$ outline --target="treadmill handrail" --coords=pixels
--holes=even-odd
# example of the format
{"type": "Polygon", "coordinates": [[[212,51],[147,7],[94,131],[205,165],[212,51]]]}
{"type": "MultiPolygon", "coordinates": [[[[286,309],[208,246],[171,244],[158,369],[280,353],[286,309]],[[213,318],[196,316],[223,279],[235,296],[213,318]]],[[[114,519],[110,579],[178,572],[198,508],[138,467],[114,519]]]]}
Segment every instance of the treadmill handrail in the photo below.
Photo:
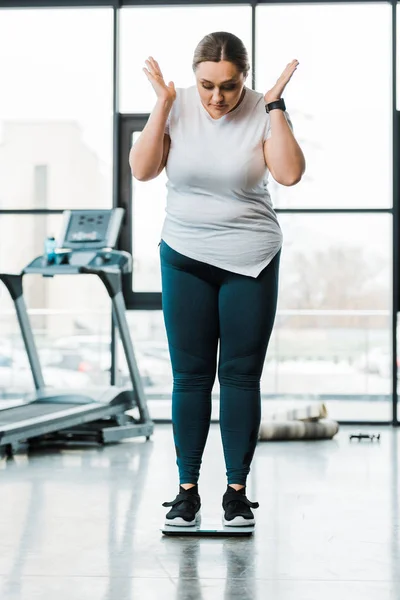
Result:
{"type": "Polygon", "coordinates": [[[0,279],[4,284],[9,292],[11,296],[14,301],[18,298],[23,295],[22,278],[23,274],[12,274],[0,273],[0,279]]]}
{"type": "Polygon", "coordinates": [[[40,390],[45,388],[45,384],[42,371],[38,352],[34,338],[24,298],[22,280],[23,274],[0,274],[0,279],[6,286],[13,300],[23,340],[36,390],[40,390]]]}
{"type": "Polygon", "coordinates": [[[99,268],[93,267],[86,267],[84,266],[79,268],[79,272],[85,274],[93,274],[99,277],[106,288],[110,298],[114,298],[121,290],[122,288],[121,279],[121,270],[109,267],[103,267],[99,268]]]}

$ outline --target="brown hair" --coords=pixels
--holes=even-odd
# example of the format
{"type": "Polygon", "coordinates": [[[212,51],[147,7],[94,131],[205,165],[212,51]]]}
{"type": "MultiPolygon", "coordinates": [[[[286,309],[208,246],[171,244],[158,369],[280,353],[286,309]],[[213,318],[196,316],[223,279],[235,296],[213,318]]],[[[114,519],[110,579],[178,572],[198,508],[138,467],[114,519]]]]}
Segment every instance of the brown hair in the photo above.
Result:
{"type": "Polygon", "coordinates": [[[250,69],[250,65],[247,50],[242,41],[238,37],[231,33],[225,32],[214,32],[207,35],[200,41],[195,50],[192,65],[193,71],[195,72],[199,64],[206,61],[219,62],[223,60],[231,62],[237,67],[238,71],[246,76],[250,69]]]}

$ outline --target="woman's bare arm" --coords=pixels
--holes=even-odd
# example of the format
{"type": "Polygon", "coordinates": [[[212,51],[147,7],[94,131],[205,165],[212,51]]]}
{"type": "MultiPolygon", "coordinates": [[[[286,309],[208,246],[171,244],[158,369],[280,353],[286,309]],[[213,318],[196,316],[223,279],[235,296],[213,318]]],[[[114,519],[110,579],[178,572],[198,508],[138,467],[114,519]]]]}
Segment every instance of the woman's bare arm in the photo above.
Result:
{"type": "Polygon", "coordinates": [[[164,132],[167,119],[173,104],[170,100],[157,100],[156,104],[140,136],[131,149],[129,156],[129,162],[133,177],[141,181],[148,181],[158,176],[164,167],[167,159],[170,143],[170,138],[164,132]]]}

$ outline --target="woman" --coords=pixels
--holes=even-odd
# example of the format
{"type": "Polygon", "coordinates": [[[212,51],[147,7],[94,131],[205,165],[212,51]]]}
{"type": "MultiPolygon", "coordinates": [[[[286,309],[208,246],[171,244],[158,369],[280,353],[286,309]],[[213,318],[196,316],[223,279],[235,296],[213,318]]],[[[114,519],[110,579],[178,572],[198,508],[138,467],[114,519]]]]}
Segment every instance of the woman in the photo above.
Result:
{"type": "Polygon", "coordinates": [[[224,524],[229,526],[254,525],[253,509],[259,506],[246,498],[246,482],[257,442],[261,415],[260,382],[267,348],[274,323],[277,301],[279,264],[282,236],[267,188],[268,171],[282,185],[291,186],[300,181],[305,169],[304,156],[292,132],[292,127],[281,96],[299,63],[295,59],[288,65],[272,89],[264,95],[245,86],[249,65],[248,54],[241,40],[228,32],[217,32],[203,37],[195,51],[192,63],[197,85],[176,90],[172,81],[166,86],[158,62],[150,56],[143,69],[157,96],[157,102],[141,135],[130,151],[130,164],[133,176],[142,182],[154,179],[166,167],[168,191],[166,213],[160,244],[163,312],[173,373],[172,420],[180,484],[176,499],[162,505],[172,507],[166,516],[166,525],[193,526],[200,515],[199,472],[211,417],[211,394],[217,370],[216,363],[219,342],[220,423],[228,486],[222,500],[224,524]]]}

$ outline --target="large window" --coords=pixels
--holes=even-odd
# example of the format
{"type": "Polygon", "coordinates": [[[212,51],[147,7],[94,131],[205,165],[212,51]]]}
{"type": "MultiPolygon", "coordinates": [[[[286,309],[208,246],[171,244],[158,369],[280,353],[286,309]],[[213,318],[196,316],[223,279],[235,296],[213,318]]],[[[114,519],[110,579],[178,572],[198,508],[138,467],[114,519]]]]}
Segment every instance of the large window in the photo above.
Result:
{"type": "Polygon", "coordinates": [[[270,182],[276,207],[363,208],[392,206],[392,129],[391,92],[392,88],[391,65],[391,6],[383,4],[349,4],[309,6],[299,5],[261,6],[257,7],[256,58],[256,78],[258,91],[267,91],[292,59],[298,59],[300,64],[288,85],[284,94],[289,113],[293,119],[295,134],[304,151],[307,162],[307,171],[300,185],[289,189],[270,182]]]}
{"type": "MultiPolygon", "coordinates": [[[[177,88],[196,84],[191,65],[195,47],[207,32],[226,30],[236,34],[255,55],[255,90],[267,92],[293,57],[301,62],[284,94],[296,136],[306,156],[307,170],[302,182],[292,187],[280,186],[270,175],[269,188],[284,233],[278,312],[261,383],[264,408],[292,406],[294,402],[325,401],[332,419],[385,421],[391,418],[392,364],[392,284],[393,152],[392,9],[390,3],[336,3],[320,4],[262,4],[255,7],[255,37],[253,41],[252,5],[129,6],[118,9],[117,57],[113,57],[113,8],[0,10],[0,211],[111,207],[118,187],[129,207],[123,248],[132,252],[134,268],[131,294],[154,292],[144,308],[127,314],[148,398],[160,409],[154,416],[169,417],[172,377],[162,311],[152,309],[162,296],[158,245],[165,216],[166,172],[151,182],[142,183],[125,174],[114,188],[112,178],[114,160],[127,165],[128,155],[117,156],[118,138],[113,131],[113,96],[117,111],[130,121],[127,131],[133,144],[140,134],[132,124],[150,113],[157,98],[142,69],[149,54],[158,60],[166,81],[173,80],[177,88]]],[[[49,381],[64,380],[60,369],[70,371],[70,387],[107,382],[109,373],[110,311],[109,298],[95,277],[83,276],[48,280],[26,277],[27,300],[49,381]]],[[[41,215],[0,215],[0,271],[17,271],[42,251],[45,236],[58,234],[61,216],[49,213],[41,215]]],[[[28,377],[12,303],[0,283],[1,326],[6,333],[0,346],[0,394],[25,388],[28,377]]],[[[120,361],[119,382],[127,383],[127,366],[120,361]]],[[[214,417],[219,393],[218,380],[214,388],[214,417]]],[[[252,86],[253,70],[246,83],[252,86]]]]}
{"type": "Polygon", "coordinates": [[[283,396],[306,399],[321,398],[332,410],[331,415],[338,419],[389,420],[391,408],[391,280],[392,266],[391,251],[392,243],[390,214],[304,214],[285,214],[279,216],[285,239],[282,254],[278,314],[274,338],[267,362],[265,375],[270,389],[283,396]]]}
{"type": "Polygon", "coordinates": [[[108,207],[112,204],[112,9],[37,10],[1,10],[0,27],[0,209],[31,209],[108,207]]]}

